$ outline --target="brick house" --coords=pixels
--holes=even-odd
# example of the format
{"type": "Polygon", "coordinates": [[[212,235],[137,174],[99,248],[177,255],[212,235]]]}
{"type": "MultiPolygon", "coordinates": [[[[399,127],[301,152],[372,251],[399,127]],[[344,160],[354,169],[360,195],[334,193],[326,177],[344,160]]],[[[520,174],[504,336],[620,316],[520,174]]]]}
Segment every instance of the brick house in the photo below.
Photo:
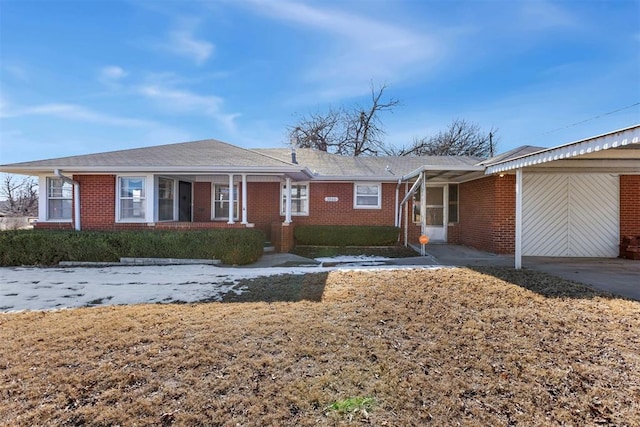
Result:
{"type": "Polygon", "coordinates": [[[416,244],[421,233],[430,236],[430,241],[462,244],[495,253],[516,254],[516,266],[521,255],[580,256],[616,256],[621,237],[629,234],[640,235],[640,125],[553,148],[524,146],[492,158],[434,156],[420,157],[345,157],[309,149],[245,149],[215,140],[199,141],[2,165],[0,171],[38,176],[40,192],[38,228],[99,230],[252,227],[261,228],[281,252],[293,246],[293,230],[298,224],[347,225],[398,225],[400,242],[416,244]]]}

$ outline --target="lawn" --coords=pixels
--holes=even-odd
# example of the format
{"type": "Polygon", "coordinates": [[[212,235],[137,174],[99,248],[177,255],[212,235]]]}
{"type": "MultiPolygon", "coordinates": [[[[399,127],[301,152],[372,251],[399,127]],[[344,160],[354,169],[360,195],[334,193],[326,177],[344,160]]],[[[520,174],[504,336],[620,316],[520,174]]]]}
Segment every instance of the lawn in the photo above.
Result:
{"type": "Polygon", "coordinates": [[[0,314],[0,425],[218,425],[222,426],[309,425],[374,425],[378,426],[445,425],[635,425],[640,417],[640,303],[614,297],[540,273],[507,269],[445,269],[433,270],[346,271],[248,280],[238,285],[250,288],[241,295],[230,294],[225,302],[189,304],[118,306],[57,311],[0,314]]]}

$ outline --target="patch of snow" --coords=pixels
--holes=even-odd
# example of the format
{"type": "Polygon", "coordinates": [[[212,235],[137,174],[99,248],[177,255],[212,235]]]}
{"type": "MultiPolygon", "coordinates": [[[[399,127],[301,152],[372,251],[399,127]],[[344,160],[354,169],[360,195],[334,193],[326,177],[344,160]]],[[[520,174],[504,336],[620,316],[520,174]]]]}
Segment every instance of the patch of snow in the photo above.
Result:
{"type": "MultiPolygon", "coordinates": [[[[422,266],[379,266],[375,268],[359,264],[354,266],[336,265],[332,267],[313,266],[309,267],[290,267],[240,268],[200,265],[140,266],[88,268],[84,267],[65,268],[9,267],[0,268],[0,312],[12,312],[26,310],[49,310],[90,306],[156,303],[214,301],[219,300],[228,292],[242,293],[244,289],[237,287],[239,280],[284,274],[302,274],[340,270],[380,270],[412,268],[426,268],[422,266]]],[[[355,257],[338,257],[329,259],[337,263],[353,261],[355,257]]],[[[367,261],[385,259],[380,257],[365,257],[367,261]]],[[[360,263],[365,260],[358,256],[360,263]]]]}

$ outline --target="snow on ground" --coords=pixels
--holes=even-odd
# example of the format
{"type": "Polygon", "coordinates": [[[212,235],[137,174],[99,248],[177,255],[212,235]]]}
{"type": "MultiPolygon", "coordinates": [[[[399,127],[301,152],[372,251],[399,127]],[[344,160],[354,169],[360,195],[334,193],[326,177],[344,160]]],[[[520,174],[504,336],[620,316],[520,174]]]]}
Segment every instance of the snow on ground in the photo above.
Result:
{"type": "MultiPolygon", "coordinates": [[[[0,268],[0,312],[10,312],[24,310],[46,310],[89,306],[149,303],[191,302],[220,300],[227,292],[241,293],[242,289],[233,289],[239,280],[282,274],[302,274],[343,269],[372,269],[371,265],[364,261],[383,262],[380,258],[364,260],[360,257],[338,257],[324,260],[339,264],[332,267],[281,267],[247,268],[220,267],[209,265],[130,266],[91,268],[84,267],[68,268],[8,267],[0,268]],[[354,266],[358,261],[361,266],[354,266]]],[[[416,266],[378,266],[375,268],[416,268],[416,266]]]]}

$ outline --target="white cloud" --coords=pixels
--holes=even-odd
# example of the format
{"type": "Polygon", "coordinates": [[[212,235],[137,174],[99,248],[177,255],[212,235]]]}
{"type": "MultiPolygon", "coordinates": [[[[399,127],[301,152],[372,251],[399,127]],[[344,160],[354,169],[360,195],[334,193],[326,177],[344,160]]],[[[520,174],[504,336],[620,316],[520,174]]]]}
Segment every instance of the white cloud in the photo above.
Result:
{"type": "Polygon", "coordinates": [[[552,28],[572,27],[577,24],[577,20],[575,16],[558,5],[548,1],[542,0],[530,0],[521,3],[521,14],[523,21],[521,24],[525,29],[536,30],[548,30],[552,28]]]}
{"type": "Polygon", "coordinates": [[[128,74],[122,67],[116,66],[110,65],[112,66],[107,66],[103,67],[100,71],[100,78],[106,80],[118,80],[124,78],[128,74]]]}
{"type": "Polygon", "coordinates": [[[224,113],[222,108],[224,101],[222,98],[214,95],[199,95],[186,90],[182,90],[156,85],[146,85],[138,87],[138,92],[142,95],[150,99],[157,101],[161,107],[165,109],[182,113],[197,114],[209,116],[214,118],[228,130],[234,132],[236,129],[234,120],[241,115],[237,114],[224,113]]]}
{"type": "Polygon", "coordinates": [[[323,85],[317,94],[325,98],[357,95],[362,94],[369,90],[369,83],[371,79],[381,83],[387,81],[397,82],[411,76],[418,75],[437,60],[441,53],[441,43],[433,35],[415,31],[408,28],[338,10],[317,7],[288,1],[277,1],[252,0],[251,9],[276,19],[329,34],[334,40],[328,51],[318,54],[319,59],[305,74],[306,81],[323,85]]]}
{"type": "Polygon", "coordinates": [[[192,59],[198,65],[204,63],[212,54],[215,48],[214,44],[204,40],[197,39],[194,34],[200,24],[195,20],[189,20],[183,19],[179,24],[177,29],[171,30],[168,35],[168,40],[160,47],[163,49],[177,55],[192,59]]]}
{"type": "Polygon", "coordinates": [[[138,127],[155,126],[154,122],[145,120],[116,116],[97,112],[81,105],[60,103],[50,103],[24,107],[18,107],[12,106],[10,112],[7,105],[3,104],[0,113],[0,117],[7,118],[29,116],[47,116],[70,120],[73,120],[117,126],[134,127],[138,127]]]}

